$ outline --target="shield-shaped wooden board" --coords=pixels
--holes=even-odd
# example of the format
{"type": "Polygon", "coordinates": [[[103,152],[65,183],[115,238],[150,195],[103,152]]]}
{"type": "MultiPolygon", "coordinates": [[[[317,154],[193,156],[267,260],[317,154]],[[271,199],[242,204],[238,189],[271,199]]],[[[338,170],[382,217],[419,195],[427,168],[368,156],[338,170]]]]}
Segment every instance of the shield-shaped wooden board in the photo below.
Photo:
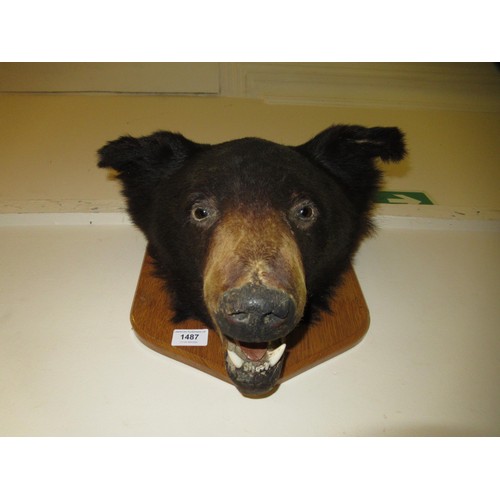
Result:
{"type": "MultiPolygon", "coordinates": [[[[208,346],[172,346],[172,337],[174,329],[205,329],[205,325],[199,321],[191,320],[175,323],[171,321],[173,314],[165,288],[161,279],[155,276],[153,261],[146,251],[131,311],[131,323],[138,337],[144,344],[158,352],[209,374],[227,382],[231,382],[225,370],[224,353],[221,341],[215,331],[209,329],[208,346]]],[[[351,266],[344,275],[343,281],[331,303],[331,313],[323,313],[315,323],[307,327],[299,327],[288,336],[283,370],[279,384],[311,368],[356,345],[363,337],[369,327],[369,313],[354,271],[351,266]]]]}

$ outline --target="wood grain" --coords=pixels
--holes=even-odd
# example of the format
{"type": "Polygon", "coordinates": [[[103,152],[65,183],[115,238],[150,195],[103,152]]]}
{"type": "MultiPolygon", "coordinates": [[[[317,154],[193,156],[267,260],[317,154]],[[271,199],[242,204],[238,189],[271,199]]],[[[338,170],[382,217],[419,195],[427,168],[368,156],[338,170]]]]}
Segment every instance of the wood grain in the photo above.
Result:
{"type": "MultiPolygon", "coordinates": [[[[175,323],[171,321],[173,314],[162,280],[155,276],[152,260],[146,251],[131,311],[131,322],[138,338],[147,346],[169,357],[207,373],[220,379],[231,383],[224,366],[224,351],[220,340],[216,332],[209,330],[208,346],[171,346],[173,329],[199,329],[207,327],[199,321],[191,320],[175,323]]],[[[290,334],[287,341],[286,357],[280,383],[285,381],[341,353],[357,344],[363,337],[369,327],[369,313],[354,271],[351,267],[345,274],[343,282],[331,304],[332,313],[323,313],[317,322],[307,327],[300,327],[290,334]]]]}

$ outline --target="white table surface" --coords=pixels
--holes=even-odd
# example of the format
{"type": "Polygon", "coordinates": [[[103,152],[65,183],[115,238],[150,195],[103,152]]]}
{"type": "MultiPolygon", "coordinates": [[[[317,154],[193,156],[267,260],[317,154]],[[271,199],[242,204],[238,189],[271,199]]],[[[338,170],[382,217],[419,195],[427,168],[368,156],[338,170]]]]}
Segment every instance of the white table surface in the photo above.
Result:
{"type": "Polygon", "coordinates": [[[358,346],[284,383],[272,397],[259,400],[245,399],[229,384],[145,348],[134,335],[128,317],[145,247],[143,236],[131,225],[78,225],[2,226],[0,232],[0,436],[383,436],[500,435],[500,232],[381,229],[376,237],[364,243],[355,261],[355,268],[370,311],[371,323],[368,333],[358,346]]]}

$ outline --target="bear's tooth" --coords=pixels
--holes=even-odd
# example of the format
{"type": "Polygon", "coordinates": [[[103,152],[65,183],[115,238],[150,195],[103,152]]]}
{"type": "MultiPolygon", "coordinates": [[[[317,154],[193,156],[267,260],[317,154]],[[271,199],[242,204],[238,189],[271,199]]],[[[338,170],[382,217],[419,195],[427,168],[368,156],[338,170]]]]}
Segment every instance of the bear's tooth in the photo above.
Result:
{"type": "Polygon", "coordinates": [[[268,356],[268,360],[271,367],[274,367],[278,362],[281,358],[284,352],[286,347],[286,346],[285,342],[277,348],[270,352],[268,356]]]}
{"type": "Polygon", "coordinates": [[[228,356],[233,364],[236,368],[241,368],[241,367],[245,361],[239,357],[234,351],[227,351],[228,356]]]}

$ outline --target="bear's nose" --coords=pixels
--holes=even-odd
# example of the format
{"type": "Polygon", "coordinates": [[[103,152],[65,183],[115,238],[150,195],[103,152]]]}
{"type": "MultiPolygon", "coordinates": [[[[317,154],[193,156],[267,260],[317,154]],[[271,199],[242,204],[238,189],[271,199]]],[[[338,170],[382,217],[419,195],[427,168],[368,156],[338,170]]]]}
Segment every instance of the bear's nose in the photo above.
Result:
{"type": "Polygon", "coordinates": [[[290,332],[295,325],[295,304],[290,295],[280,290],[269,288],[259,285],[249,283],[239,288],[229,290],[224,293],[220,302],[220,306],[216,319],[223,334],[240,341],[249,342],[267,342],[283,337],[290,332]]]}

